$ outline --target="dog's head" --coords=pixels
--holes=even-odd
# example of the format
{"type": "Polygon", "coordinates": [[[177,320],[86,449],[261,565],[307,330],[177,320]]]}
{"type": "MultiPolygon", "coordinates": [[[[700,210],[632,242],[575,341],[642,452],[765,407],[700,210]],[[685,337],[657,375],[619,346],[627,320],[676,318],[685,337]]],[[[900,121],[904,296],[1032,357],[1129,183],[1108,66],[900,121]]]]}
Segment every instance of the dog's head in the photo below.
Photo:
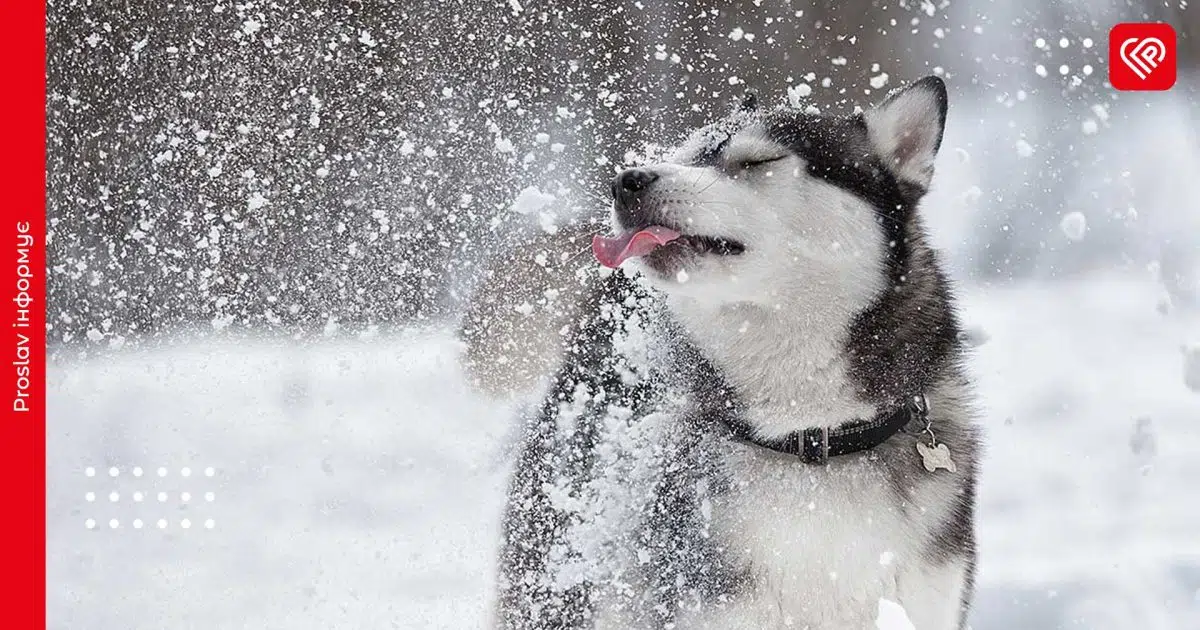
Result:
{"type": "Polygon", "coordinates": [[[895,92],[875,108],[854,115],[835,117],[789,108],[761,112],[750,102],[729,116],[698,131],[665,162],[622,171],[613,182],[615,237],[597,237],[592,245],[599,262],[613,268],[632,258],[647,278],[669,294],[720,304],[750,302],[777,306],[791,297],[803,297],[819,286],[826,297],[860,303],[884,288],[903,243],[906,222],[929,185],[946,118],[947,98],[943,81],[928,77],[895,92]]]}

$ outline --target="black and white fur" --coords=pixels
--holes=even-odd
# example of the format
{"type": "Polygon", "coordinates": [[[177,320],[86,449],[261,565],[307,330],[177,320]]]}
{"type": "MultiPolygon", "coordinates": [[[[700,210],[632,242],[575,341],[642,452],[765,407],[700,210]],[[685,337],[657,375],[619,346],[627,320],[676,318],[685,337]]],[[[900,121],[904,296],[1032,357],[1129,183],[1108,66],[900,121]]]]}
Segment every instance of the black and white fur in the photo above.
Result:
{"type": "Polygon", "coordinates": [[[616,229],[666,223],[688,236],[627,264],[639,274],[603,273],[572,335],[565,363],[538,412],[531,417],[513,477],[504,525],[496,623],[504,629],[617,628],[873,630],[881,599],[900,604],[918,630],[963,629],[975,568],[973,511],[979,446],[950,288],[926,239],[918,207],[931,181],[948,108],[944,82],[931,76],[894,93],[874,109],[840,118],[789,108],[761,111],[751,104],[694,134],[670,161],[641,168],[646,185],[615,212],[616,229]],[[768,439],[811,427],[832,427],[881,413],[922,392],[929,399],[931,430],[950,450],[957,470],[925,471],[915,447],[925,436],[905,430],[872,449],[808,466],[791,456],[730,439],[723,419],[736,415],[768,439]]]}

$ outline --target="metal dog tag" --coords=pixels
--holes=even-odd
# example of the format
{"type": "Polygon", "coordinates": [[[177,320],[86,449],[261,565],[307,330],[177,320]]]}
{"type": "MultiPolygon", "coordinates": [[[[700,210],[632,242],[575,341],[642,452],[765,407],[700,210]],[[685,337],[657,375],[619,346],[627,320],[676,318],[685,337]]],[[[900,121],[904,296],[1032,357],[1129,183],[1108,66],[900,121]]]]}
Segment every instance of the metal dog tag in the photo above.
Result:
{"type": "Polygon", "coordinates": [[[951,455],[949,448],[944,444],[935,443],[931,447],[919,441],[916,446],[918,452],[922,458],[923,465],[928,472],[934,472],[940,468],[944,468],[952,472],[956,472],[956,467],[951,455]]]}

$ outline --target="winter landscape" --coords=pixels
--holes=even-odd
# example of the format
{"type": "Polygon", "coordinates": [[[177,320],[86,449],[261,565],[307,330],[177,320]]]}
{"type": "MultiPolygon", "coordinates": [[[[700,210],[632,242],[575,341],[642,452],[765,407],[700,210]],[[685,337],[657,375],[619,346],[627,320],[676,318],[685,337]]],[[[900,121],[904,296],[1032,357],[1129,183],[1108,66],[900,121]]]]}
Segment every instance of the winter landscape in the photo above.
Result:
{"type": "MultiPolygon", "coordinates": [[[[459,349],[445,330],[428,328],[385,340],[333,342],[297,349],[281,342],[201,345],[56,366],[51,375],[50,611],[54,628],[476,628],[485,621],[514,408],[479,398],[465,386],[455,359],[459,349]],[[95,479],[84,476],[85,465],[100,465],[95,479]],[[121,467],[119,478],[107,478],[106,465],[121,467]],[[131,477],[134,465],[146,469],[142,479],[131,477]],[[193,468],[191,479],[178,476],[183,465],[193,468]],[[120,502],[108,502],[110,491],[121,491],[120,502]],[[165,479],[153,470],[169,464],[165,479]],[[211,465],[217,476],[200,476],[211,465]]],[[[1178,629],[1200,622],[1200,539],[1191,481],[1200,473],[1197,392],[1185,388],[1180,340],[1196,333],[1200,318],[1165,318],[1154,309],[1156,288],[1137,272],[1099,274],[1083,281],[968,292],[966,316],[988,334],[973,367],[986,403],[988,447],[981,502],[982,569],[974,628],[1178,629]]]]}
{"type": "MultiPolygon", "coordinates": [[[[623,121],[639,100],[663,99],[655,82],[623,90],[597,67],[536,105],[516,93],[525,80],[556,86],[554,77],[497,68],[508,91],[490,95],[479,73],[492,58],[480,53],[475,66],[430,80],[448,43],[411,27],[431,14],[445,17],[449,35],[498,30],[495,46],[515,51],[546,8],[510,0],[464,26],[459,13],[428,2],[410,12],[217,2],[104,10],[61,0],[50,3],[51,364],[48,371],[48,586],[50,627],[63,630],[486,628],[493,599],[499,521],[520,411],[539,398],[538,388],[497,398],[473,386],[462,364],[459,321],[478,276],[515,267],[505,241],[582,215],[606,216],[603,199],[615,165],[679,131],[623,121]],[[324,66],[306,83],[299,53],[291,60],[254,62],[319,32],[325,52],[357,51],[347,67],[324,66]],[[388,68],[427,64],[419,80],[377,78],[388,68]],[[590,117],[583,102],[612,100],[593,128],[575,120],[590,117]],[[137,85],[156,88],[157,99],[130,95],[137,85]]],[[[657,104],[656,113],[698,119],[723,113],[731,98],[751,86],[774,98],[870,104],[904,80],[943,73],[951,87],[951,115],[933,186],[922,212],[937,246],[945,251],[973,348],[971,370],[986,432],[979,519],[981,570],[970,626],[976,630],[1179,630],[1200,627],[1200,102],[1196,100],[1196,60],[1182,62],[1178,88],[1163,94],[1117,96],[1103,83],[1107,25],[1128,14],[1108,4],[904,3],[892,10],[927,21],[912,25],[911,41],[949,45],[934,61],[890,69],[885,59],[810,52],[803,68],[778,74],[745,69],[781,63],[782,42],[767,43],[782,17],[807,24],[798,1],[753,3],[757,8],[724,12],[698,2],[696,10],[651,1],[639,8],[633,65],[696,63],[700,92],[657,104]],[[827,69],[833,75],[851,65],[864,73],[848,95],[821,85],[827,69]],[[686,51],[709,47],[728,64],[704,65],[686,51]],[[710,7],[712,31],[690,30],[710,7]]],[[[1195,9],[1173,9],[1185,36],[1197,32],[1195,9]]],[[[506,306],[536,317],[536,304],[506,306]]]]}

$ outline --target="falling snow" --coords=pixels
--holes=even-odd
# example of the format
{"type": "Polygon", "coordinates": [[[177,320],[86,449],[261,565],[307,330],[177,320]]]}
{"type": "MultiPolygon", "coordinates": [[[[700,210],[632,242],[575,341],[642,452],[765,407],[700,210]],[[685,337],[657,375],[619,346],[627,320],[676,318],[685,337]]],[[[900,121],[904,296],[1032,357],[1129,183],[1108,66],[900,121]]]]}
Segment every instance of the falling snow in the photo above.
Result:
{"type": "Polygon", "coordinates": [[[536,187],[531,186],[521,190],[511,206],[512,211],[518,214],[525,215],[543,210],[555,201],[555,197],[540,190],[536,187]]]}
{"type": "Polygon", "coordinates": [[[1060,223],[1060,227],[1063,234],[1071,241],[1079,241],[1083,240],[1087,227],[1087,221],[1085,216],[1082,212],[1074,211],[1064,215],[1060,223]]]}

